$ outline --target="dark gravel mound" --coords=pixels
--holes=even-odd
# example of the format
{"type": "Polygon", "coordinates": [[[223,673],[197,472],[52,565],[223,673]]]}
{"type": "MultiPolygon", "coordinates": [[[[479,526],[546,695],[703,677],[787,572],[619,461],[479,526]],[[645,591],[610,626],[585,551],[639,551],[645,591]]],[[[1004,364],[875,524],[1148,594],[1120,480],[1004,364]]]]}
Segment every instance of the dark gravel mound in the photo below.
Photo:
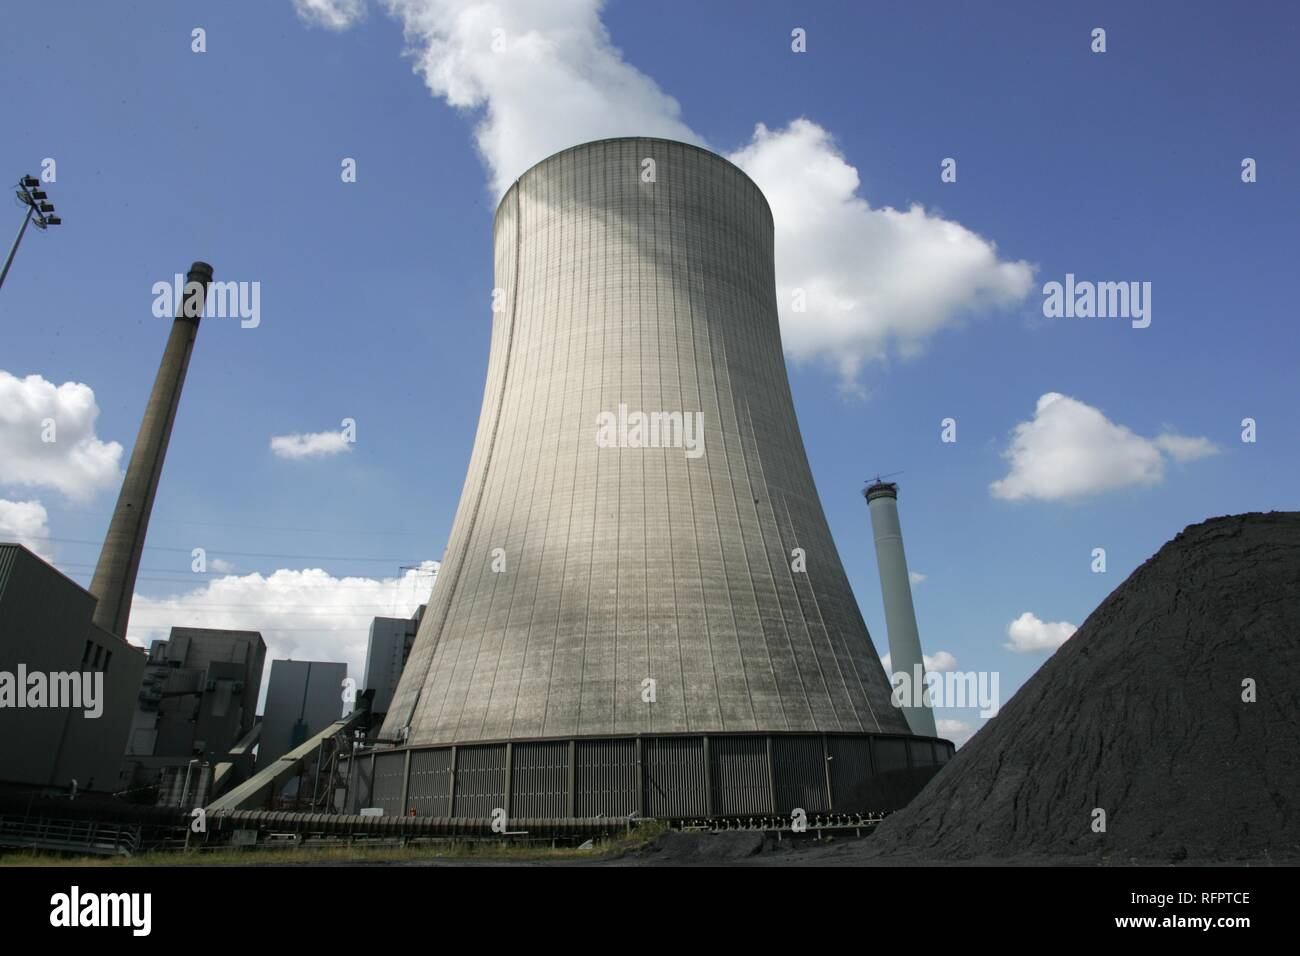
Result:
{"type": "Polygon", "coordinates": [[[874,836],[851,849],[864,862],[963,861],[996,860],[1103,862],[1300,861],[1300,512],[1219,517],[1187,528],[1132,574],[907,808],[886,819],[874,836]],[[1094,807],[1106,810],[1106,833],[1091,831],[1094,807]],[[1255,680],[1257,702],[1242,702],[1244,678],[1255,680]]]}
{"type": "Polygon", "coordinates": [[[746,861],[761,854],[767,849],[763,832],[724,832],[720,833],[667,831],[651,845],[623,859],[641,864],[686,865],[725,865],[746,861]]]}

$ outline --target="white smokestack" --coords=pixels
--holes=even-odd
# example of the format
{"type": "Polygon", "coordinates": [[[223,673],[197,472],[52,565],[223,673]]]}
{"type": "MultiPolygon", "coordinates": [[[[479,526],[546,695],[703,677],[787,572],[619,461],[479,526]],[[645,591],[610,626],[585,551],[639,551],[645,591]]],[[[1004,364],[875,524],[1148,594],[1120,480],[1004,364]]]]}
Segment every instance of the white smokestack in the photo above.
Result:
{"type": "MultiPolygon", "coordinates": [[[[897,508],[897,484],[878,481],[863,491],[870,509],[887,626],[891,668],[894,672],[908,675],[908,686],[921,702],[921,706],[905,706],[901,708],[909,726],[914,734],[935,737],[937,730],[932,710],[925,701],[924,665],[897,508]]],[[[910,693],[905,699],[910,703],[913,697],[910,693]]]]}

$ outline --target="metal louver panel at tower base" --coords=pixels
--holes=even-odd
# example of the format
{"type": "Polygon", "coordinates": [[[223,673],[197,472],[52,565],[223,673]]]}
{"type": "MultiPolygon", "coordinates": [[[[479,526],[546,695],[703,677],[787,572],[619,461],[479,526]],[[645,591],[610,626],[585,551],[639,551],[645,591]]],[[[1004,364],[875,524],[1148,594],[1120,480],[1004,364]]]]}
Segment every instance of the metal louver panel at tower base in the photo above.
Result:
{"type": "MultiPolygon", "coordinates": [[[[495,282],[490,357],[479,426],[444,562],[381,736],[418,748],[490,741],[758,733],[908,734],[842,568],[817,496],[792,405],[776,312],[772,213],[757,186],[732,163],[697,147],[658,139],[628,138],[594,142],[561,152],[528,170],[502,198],[495,221],[495,282]]],[[[772,761],[770,745],[752,759],[772,761]]]]}

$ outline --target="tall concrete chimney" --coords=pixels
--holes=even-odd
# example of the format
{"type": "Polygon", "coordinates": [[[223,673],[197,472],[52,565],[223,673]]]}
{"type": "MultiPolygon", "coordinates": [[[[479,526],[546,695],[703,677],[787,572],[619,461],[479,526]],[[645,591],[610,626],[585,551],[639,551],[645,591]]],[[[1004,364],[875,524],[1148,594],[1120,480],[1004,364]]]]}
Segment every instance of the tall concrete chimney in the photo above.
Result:
{"type": "Polygon", "coordinates": [[[188,272],[181,302],[164,352],[90,589],[98,600],[93,622],[111,633],[125,638],[136,579],[150,515],[181,393],[213,271],[209,264],[195,261],[188,272]]]}
{"type": "MultiPolygon", "coordinates": [[[[892,672],[908,674],[909,685],[920,696],[923,691],[924,665],[897,509],[897,484],[878,481],[864,489],[871,516],[885,611],[892,672]]],[[[922,706],[904,706],[902,710],[912,732],[919,735],[938,736],[932,709],[918,696],[922,706]]]]}

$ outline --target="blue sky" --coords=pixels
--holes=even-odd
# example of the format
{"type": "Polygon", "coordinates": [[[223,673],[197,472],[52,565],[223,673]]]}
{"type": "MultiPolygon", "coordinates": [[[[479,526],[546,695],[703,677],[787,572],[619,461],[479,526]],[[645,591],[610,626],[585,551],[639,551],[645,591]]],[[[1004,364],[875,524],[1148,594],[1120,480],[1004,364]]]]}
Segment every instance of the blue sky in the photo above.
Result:
{"type": "MultiPolygon", "coordinates": [[[[509,126],[515,111],[530,113],[545,137],[620,135],[639,109],[729,155],[752,144],[759,122],[779,135],[802,117],[826,135],[814,148],[858,172],[845,230],[888,207],[959,225],[1000,263],[1023,263],[1028,289],[959,292],[923,316],[935,325],[904,348],[904,335],[872,337],[873,323],[914,321],[906,285],[892,316],[865,315],[850,373],[807,327],[786,326],[792,383],[807,449],[830,525],[880,653],[887,647],[862,479],[902,470],[900,507],[925,650],[952,654],[960,669],[1000,671],[1004,700],[1047,656],[1007,651],[1008,625],[1023,614],[1076,625],[1139,564],[1186,525],[1218,514],[1297,508],[1297,340],[1292,279],[1300,206],[1294,9],[1266,4],[1246,13],[1225,3],[819,5],[795,14],[788,3],[562,3],[533,25],[538,35],[600,18],[615,49],[603,68],[638,74],[681,107],[673,116],[653,94],[553,115],[510,83],[486,89],[478,106],[454,108],[417,73],[442,2],[374,3],[345,30],[308,23],[292,1],[121,5],[50,0],[33,13],[34,30],[0,36],[0,86],[27,109],[7,124],[0,153],[14,179],[54,157],[58,179],[46,187],[65,223],[45,234],[30,231],[0,294],[0,370],[29,384],[11,383],[0,465],[0,538],[26,535],[74,579],[88,583],[120,480],[111,460],[87,467],[74,488],[51,449],[15,444],[20,400],[66,402],[91,450],[117,441],[124,467],[170,323],[151,314],[152,285],[204,258],[220,278],[261,282],[261,325],[211,318],[202,325],[150,530],[130,636],[142,643],[183,622],[262,628],[275,654],[360,661],[370,615],[408,613],[427,577],[400,578],[399,567],[441,558],[477,422],[489,339],[493,185],[540,144],[509,126]],[[1102,442],[1097,473],[1072,491],[1037,471],[1022,498],[997,497],[989,487],[1010,474],[1013,433],[1052,392],[1070,397],[1027,441],[1025,467],[1061,460],[1075,424],[1102,442]],[[1069,272],[1082,280],[1151,282],[1152,325],[1135,330],[1127,319],[1045,319],[1041,286],[1069,272]],[[357,443],[344,453],[292,460],[271,453],[271,436],[337,431],[344,417],[357,421],[357,443]],[[508,147],[480,151],[474,129],[497,108],[508,147]],[[54,396],[26,377],[88,386],[99,418],[89,419],[85,394],[54,396]],[[231,580],[190,571],[193,547],[229,563],[231,580]],[[1152,443],[1169,434],[1202,440],[1175,454],[1152,443]],[[340,181],[342,158],[357,159],[357,183],[340,181]],[[807,29],[807,53],[791,52],[792,28],[807,29]],[[1089,570],[1094,547],[1107,549],[1107,573],[1089,570]],[[943,418],[957,419],[957,442],[939,441],[943,418]],[[940,182],[940,162],[957,159],[957,182],[940,182]],[[1242,183],[1242,158],[1257,160],[1258,181],[1242,183]],[[1240,441],[1244,417],[1257,420],[1257,442],[1240,441]],[[1093,28],[1106,29],[1107,52],[1090,51],[1093,28]],[[207,52],[191,52],[193,28],[206,30],[207,52]],[[244,577],[283,571],[278,585],[244,577]]],[[[844,288],[875,288],[870,258],[825,264],[844,288]]],[[[944,713],[973,727],[973,713],[944,713]]]]}

